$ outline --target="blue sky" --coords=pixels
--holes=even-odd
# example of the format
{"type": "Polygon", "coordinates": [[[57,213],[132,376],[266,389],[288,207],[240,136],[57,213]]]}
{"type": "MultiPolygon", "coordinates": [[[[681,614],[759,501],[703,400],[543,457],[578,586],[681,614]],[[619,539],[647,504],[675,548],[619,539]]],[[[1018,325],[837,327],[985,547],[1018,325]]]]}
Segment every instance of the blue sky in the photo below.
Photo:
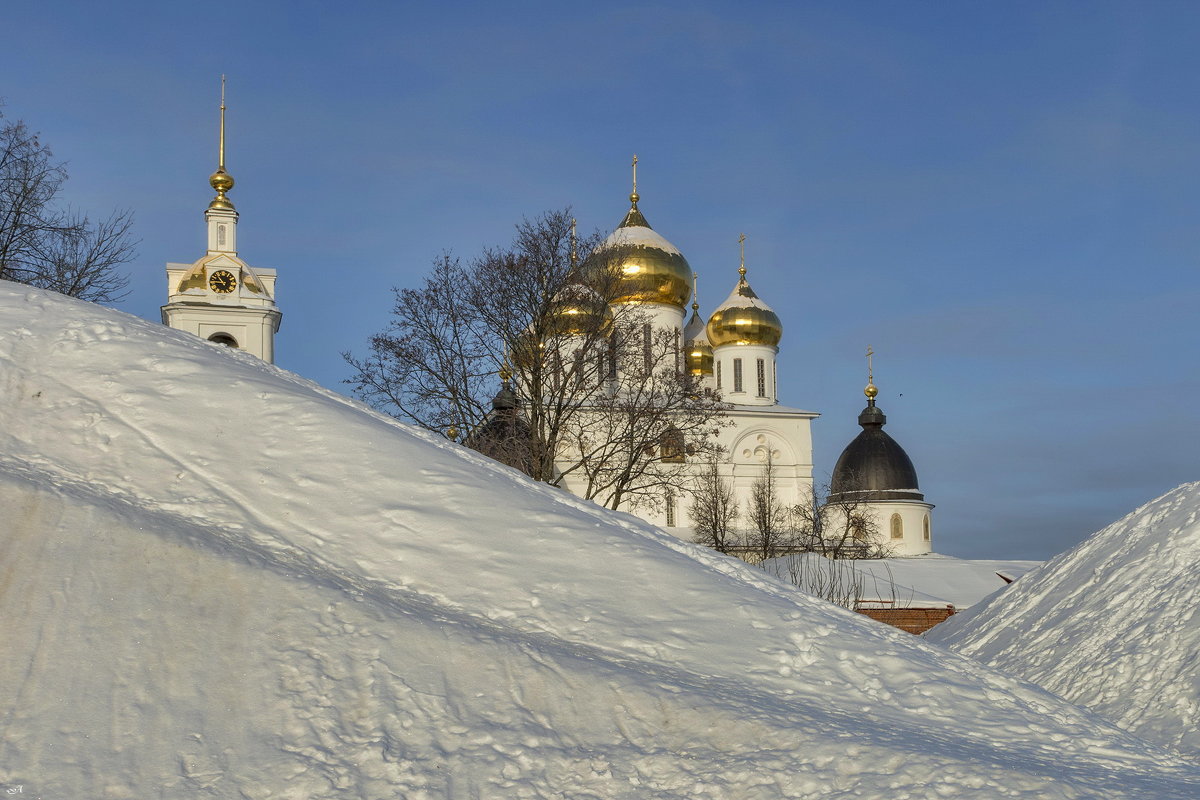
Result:
{"type": "Polygon", "coordinates": [[[700,276],[700,300],[709,311],[736,281],[737,235],[745,231],[751,283],[786,324],[780,359],[781,401],[823,413],[814,425],[816,474],[822,480],[857,429],[869,343],[890,431],[911,454],[935,514],[935,548],[962,557],[1048,557],[1180,482],[1200,479],[1193,397],[1199,393],[1200,208],[1200,7],[1193,3],[492,3],[288,2],[206,7],[192,3],[9,3],[5,4],[6,47],[0,51],[0,92],[7,117],[26,120],[70,167],[67,199],[86,211],[133,208],[142,245],[123,310],[155,320],[166,293],[163,264],[201,256],[208,177],[215,165],[218,76],[228,74],[228,168],[235,178],[241,255],[253,264],[279,269],[278,299],[285,315],[277,344],[278,364],[344,392],[342,351],[358,351],[387,321],[390,286],[416,286],[434,257],[447,248],[464,257],[508,238],[521,216],[571,204],[586,230],[617,225],[627,207],[630,156],[638,153],[641,206],[652,225],[682,250],[700,276]]]}

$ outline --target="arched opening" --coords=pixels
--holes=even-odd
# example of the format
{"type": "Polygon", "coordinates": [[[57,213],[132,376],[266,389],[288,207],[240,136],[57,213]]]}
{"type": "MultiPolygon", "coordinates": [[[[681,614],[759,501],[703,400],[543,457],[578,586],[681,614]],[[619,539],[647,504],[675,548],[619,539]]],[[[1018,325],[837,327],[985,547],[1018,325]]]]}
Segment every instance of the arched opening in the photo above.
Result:
{"type": "Polygon", "coordinates": [[[661,462],[682,463],[685,459],[685,440],[683,432],[671,425],[660,437],[659,447],[661,462]]]}
{"type": "Polygon", "coordinates": [[[892,539],[903,539],[903,521],[901,517],[898,513],[892,513],[890,520],[890,534],[892,539]]]}
{"type": "Polygon", "coordinates": [[[231,335],[227,333],[216,333],[207,338],[209,341],[232,348],[238,348],[239,345],[236,339],[231,335]]]}
{"type": "Polygon", "coordinates": [[[931,541],[931,527],[929,514],[926,514],[923,519],[923,537],[924,541],[931,541]]]}

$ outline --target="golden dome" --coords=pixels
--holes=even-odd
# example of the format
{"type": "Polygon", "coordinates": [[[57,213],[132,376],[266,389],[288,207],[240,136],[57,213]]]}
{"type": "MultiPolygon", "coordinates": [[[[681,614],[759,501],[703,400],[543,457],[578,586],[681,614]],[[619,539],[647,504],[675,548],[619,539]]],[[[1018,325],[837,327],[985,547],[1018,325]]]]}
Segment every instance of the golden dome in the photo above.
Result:
{"type": "Polygon", "coordinates": [[[620,225],[585,261],[582,270],[591,284],[598,287],[605,286],[610,275],[618,283],[612,295],[614,303],[657,303],[684,307],[691,294],[692,271],[687,261],[677,248],[651,228],[637,206],[638,196],[636,192],[630,196],[632,206],[620,225]]]}
{"type": "Polygon", "coordinates": [[[688,373],[694,376],[712,375],[714,371],[714,363],[712,347],[708,342],[706,336],[705,324],[698,312],[698,303],[693,300],[692,307],[693,313],[684,330],[686,368],[688,373]]]}
{"type": "Polygon", "coordinates": [[[595,334],[608,326],[611,320],[611,313],[603,298],[595,291],[580,284],[573,284],[564,288],[555,299],[547,325],[547,334],[554,336],[575,336],[595,334]]]}
{"type": "Polygon", "coordinates": [[[714,347],[732,344],[777,346],[782,336],[782,324],[776,313],[756,295],[745,279],[745,268],[741,268],[739,282],[727,300],[716,309],[707,324],[708,342],[714,347]]]}
{"type": "Polygon", "coordinates": [[[686,355],[686,365],[688,374],[695,376],[705,376],[712,375],[714,371],[714,359],[712,347],[702,340],[688,344],[686,355]]]}

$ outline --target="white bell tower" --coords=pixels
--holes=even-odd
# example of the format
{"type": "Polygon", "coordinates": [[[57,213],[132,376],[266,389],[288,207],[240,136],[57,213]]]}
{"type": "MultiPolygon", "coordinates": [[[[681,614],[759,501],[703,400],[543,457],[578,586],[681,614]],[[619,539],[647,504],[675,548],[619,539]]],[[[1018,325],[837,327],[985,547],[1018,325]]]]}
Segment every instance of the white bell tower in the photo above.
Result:
{"type": "Polygon", "coordinates": [[[274,301],[276,270],[251,267],[237,255],[237,233],[238,213],[225,194],[234,187],[234,181],[225,168],[225,119],[224,76],[222,76],[219,146],[219,166],[208,182],[218,193],[206,209],[207,251],[204,257],[191,264],[167,263],[168,303],[161,308],[163,324],[190,332],[214,343],[244,350],[270,363],[274,361],[274,334],[278,331],[282,316],[274,301]]]}

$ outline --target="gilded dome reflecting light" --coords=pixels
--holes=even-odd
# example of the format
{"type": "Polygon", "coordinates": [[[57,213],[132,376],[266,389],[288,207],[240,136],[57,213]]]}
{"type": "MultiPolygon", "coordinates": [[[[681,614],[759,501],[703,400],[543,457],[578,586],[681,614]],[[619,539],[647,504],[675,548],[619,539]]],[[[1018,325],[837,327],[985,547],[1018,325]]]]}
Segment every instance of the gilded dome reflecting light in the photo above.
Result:
{"type": "Polygon", "coordinates": [[[603,298],[593,290],[580,284],[573,284],[563,289],[555,299],[547,325],[547,334],[558,336],[568,335],[573,336],[594,334],[607,328],[611,322],[611,313],[603,298]]]}
{"type": "Polygon", "coordinates": [[[689,374],[696,376],[712,375],[714,371],[714,361],[712,348],[707,340],[705,323],[700,316],[698,310],[698,304],[694,300],[692,304],[693,313],[684,330],[686,368],[689,374]]]}
{"type": "Polygon", "coordinates": [[[746,280],[743,267],[738,284],[727,300],[716,309],[707,324],[707,336],[709,344],[714,347],[733,344],[777,346],[782,337],[783,328],[781,321],[774,311],[756,295],[746,280]]]}
{"type": "Polygon", "coordinates": [[[638,196],[636,192],[630,196],[632,206],[619,227],[597,247],[584,263],[582,270],[594,286],[604,286],[609,275],[617,281],[612,303],[657,303],[684,307],[691,294],[692,270],[686,259],[676,247],[651,228],[637,206],[638,196]]]}

